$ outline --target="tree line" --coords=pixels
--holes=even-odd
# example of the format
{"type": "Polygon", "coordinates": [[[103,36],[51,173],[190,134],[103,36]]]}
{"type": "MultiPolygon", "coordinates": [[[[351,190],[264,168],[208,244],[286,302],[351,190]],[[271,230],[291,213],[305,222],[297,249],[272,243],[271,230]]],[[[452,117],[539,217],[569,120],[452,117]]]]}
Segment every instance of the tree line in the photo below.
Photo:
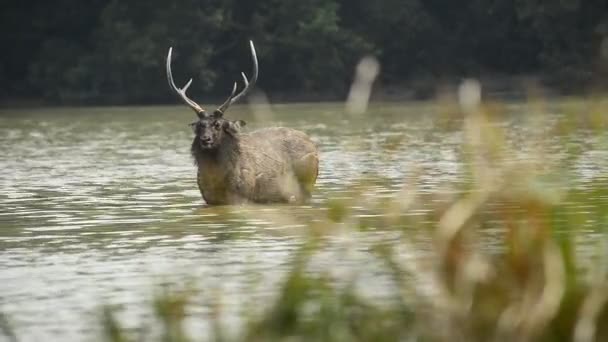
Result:
{"type": "Polygon", "coordinates": [[[174,47],[174,77],[183,82],[193,76],[193,97],[219,97],[227,95],[241,71],[249,71],[251,65],[247,42],[251,38],[257,46],[261,74],[258,86],[269,92],[327,94],[340,97],[347,91],[355,65],[362,56],[371,54],[378,58],[382,66],[381,82],[388,85],[401,83],[418,78],[473,76],[484,72],[504,74],[543,73],[548,81],[573,85],[590,83],[600,68],[602,43],[608,36],[608,3],[604,0],[318,0],[55,0],[4,0],[0,6],[0,43],[3,49],[0,69],[0,98],[38,98],[57,103],[164,103],[174,101],[165,79],[165,59],[169,45],[174,47]]]}

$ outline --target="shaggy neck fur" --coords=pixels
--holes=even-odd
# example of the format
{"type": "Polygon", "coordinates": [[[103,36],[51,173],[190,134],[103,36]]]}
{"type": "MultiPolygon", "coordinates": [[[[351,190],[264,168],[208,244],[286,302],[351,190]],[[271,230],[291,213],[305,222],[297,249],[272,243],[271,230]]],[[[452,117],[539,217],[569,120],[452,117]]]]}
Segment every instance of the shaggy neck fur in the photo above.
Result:
{"type": "Polygon", "coordinates": [[[194,162],[198,167],[203,166],[206,162],[223,163],[232,161],[239,153],[238,142],[238,138],[226,133],[220,144],[213,148],[209,149],[205,149],[200,146],[199,138],[195,137],[191,146],[191,152],[194,162]]]}

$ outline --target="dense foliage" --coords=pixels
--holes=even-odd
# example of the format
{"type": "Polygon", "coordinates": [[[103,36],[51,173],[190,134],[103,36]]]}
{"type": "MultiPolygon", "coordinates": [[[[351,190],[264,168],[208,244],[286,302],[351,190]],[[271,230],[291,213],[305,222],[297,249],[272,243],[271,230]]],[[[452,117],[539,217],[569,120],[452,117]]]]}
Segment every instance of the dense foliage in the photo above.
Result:
{"type": "Polygon", "coordinates": [[[393,84],[416,78],[474,76],[483,73],[542,73],[555,83],[566,85],[588,84],[598,77],[602,40],[608,36],[608,4],[602,0],[469,0],[456,2],[447,0],[309,0],[167,0],[163,1],[103,0],[78,1],[74,0],[30,1],[5,0],[0,6],[0,43],[3,51],[0,66],[0,98],[44,98],[53,102],[160,103],[172,100],[164,78],[164,61],[169,45],[176,48],[176,77],[184,82],[189,75],[195,78],[193,92],[207,97],[224,96],[241,70],[250,68],[246,40],[253,39],[258,47],[262,73],[260,87],[272,93],[343,95],[350,81],[354,64],[365,54],[376,54],[383,67],[382,82],[393,84]]]}

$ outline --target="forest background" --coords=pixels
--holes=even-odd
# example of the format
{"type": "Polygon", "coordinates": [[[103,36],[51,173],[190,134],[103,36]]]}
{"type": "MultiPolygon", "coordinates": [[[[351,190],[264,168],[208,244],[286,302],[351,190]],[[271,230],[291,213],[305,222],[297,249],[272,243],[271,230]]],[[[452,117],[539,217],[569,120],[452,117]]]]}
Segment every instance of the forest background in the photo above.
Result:
{"type": "Polygon", "coordinates": [[[532,79],[555,91],[578,93],[605,87],[608,76],[608,2],[601,0],[331,0],[88,0],[30,0],[4,0],[0,6],[0,44],[2,51],[0,65],[0,103],[89,104],[154,104],[175,102],[174,95],[168,90],[164,65],[168,47],[174,46],[174,73],[179,84],[194,77],[193,97],[214,100],[225,97],[241,71],[249,72],[251,65],[247,42],[251,38],[257,46],[261,73],[258,87],[268,93],[272,100],[322,100],[343,99],[352,80],[355,64],[365,55],[374,55],[383,66],[378,89],[389,97],[392,92],[398,98],[424,98],[433,96],[439,84],[449,84],[467,76],[499,80],[532,79]]]}

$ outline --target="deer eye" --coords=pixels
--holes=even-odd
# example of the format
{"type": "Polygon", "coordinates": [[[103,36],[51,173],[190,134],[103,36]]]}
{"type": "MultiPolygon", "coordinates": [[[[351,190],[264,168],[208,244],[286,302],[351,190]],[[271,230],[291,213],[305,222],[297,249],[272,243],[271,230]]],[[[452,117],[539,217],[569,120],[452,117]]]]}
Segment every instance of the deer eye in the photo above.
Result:
{"type": "Polygon", "coordinates": [[[216,130],[219,130],[221,128],[221,124],[220,123],[216,121],[213,126],[216,130]]]}

